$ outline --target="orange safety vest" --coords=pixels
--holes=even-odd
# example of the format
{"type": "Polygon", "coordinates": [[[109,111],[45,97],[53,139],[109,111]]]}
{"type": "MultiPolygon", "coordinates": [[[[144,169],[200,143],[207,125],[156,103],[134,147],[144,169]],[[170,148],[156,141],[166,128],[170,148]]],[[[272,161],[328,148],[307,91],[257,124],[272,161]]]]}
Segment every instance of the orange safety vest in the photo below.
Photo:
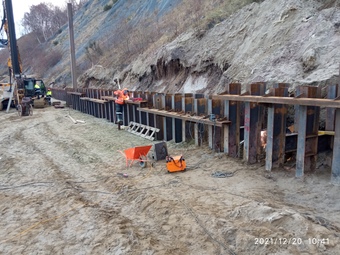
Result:
{"type": "Polygon", "coordinates": [[[118,90],[113,93],[117,96],[117,100],[116,98],[115,103],[123,105],[125,100],[128,100],[129,98],[129,96],[128,95],[124,95],[123,92],[124,91],[118,90]]]}

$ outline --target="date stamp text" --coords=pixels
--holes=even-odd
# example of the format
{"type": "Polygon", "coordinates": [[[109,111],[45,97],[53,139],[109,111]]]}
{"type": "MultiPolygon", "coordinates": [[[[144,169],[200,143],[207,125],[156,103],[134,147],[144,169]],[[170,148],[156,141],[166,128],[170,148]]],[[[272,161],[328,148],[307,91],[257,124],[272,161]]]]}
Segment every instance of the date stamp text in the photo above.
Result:
{"type": "Polygon", "coordinates": [[[305,244],[318,246],[323,245],[329,245],[329,238],[311,238],[305,239],[296,237],[286,238],[277,238],[279,237],[271,238],[272,237],[264,238],[260,237],[258,238],[254,238],[254,244],[257,245],[300,245],[305,244]]]}

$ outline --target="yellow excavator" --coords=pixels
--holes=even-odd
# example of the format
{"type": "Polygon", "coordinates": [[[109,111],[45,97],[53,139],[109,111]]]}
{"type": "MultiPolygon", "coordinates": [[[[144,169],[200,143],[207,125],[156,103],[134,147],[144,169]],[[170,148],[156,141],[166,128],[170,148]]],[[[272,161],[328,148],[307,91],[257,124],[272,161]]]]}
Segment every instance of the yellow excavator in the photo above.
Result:
{"type": "Polygon", "coordinates": [[[9,72],[9,82],[0,84],[0,111],[7,105],[7,113],[11,106],[15,106],[18,112],[19,116],[27,116],[33,114],[33,106],[36,108],[41,108],[47,106],[47,101],[45,97],[46,93],[46,88],[44,83],[41,79],[27,78],[22,75],[22,66],[19,52],[17,44],[13,14],[12,0],[3,0],[3,17],[0,31],[4,30],[7,36],[7,40],[3,39],[0,40],[0,45],[9,47],[10,57],[7,64],[9,72]],[[35,89],[36,83],[40,86],[39,90],[35,89]]]}

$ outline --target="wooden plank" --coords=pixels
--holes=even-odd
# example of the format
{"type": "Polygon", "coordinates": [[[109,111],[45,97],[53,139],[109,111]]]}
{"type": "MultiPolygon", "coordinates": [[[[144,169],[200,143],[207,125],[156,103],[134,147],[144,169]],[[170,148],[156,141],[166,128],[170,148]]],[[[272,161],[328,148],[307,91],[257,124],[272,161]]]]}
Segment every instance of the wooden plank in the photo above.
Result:
{"type": "Polygon", "coordinates": [[[103,104],[107,101],[104,100],[91,98],[87,98],[86,100],[96,103],[103,104]]]}
{"type": "MultiPolygon", "coordinates": [[[[154,109],[142,108],[138,108],[138,110],[143,112],[152,113],[158,115],[169,117],[174,117],[172,118],[180,119],[185,121],[189,121],[198,123],[202,123],[204,124],[213,126],[215,124],[207,118],[205,119],[204,117],[200,116],[191,116],[187,114],[183,113],[181,114],[177,112],[171,112],[163,110],[154,109]]],[[[224,125],[227,125],[231,123],[230,121],[226,120],[222,121],[216,121],[216,126],[221,127],[224,125]]]]}
{"type": "Polygon", "coordinates": [[[127,104],[136,105],[142,107],[144,106],[145,107],[147,106],[148,102],[147,100],[138,101],[130,100],[125,100],[126,105],[127,104]]]}
{"type": "Polygon", "coordinates": [[[239,101],[244,102],[264,103],[277,104],[299,105],[310,106],[316,106],[334,108],[340,108],[340,101],[330,99],[312,98],[314,99],[308,98],[298,98],[288,97],[260,96],[246,95],[242,96],[236,95],[214,95],[212,98],[227,100],[239,101]]]}
{"type": "Polygon", "coordinates": [[[115,101],[116,99],[116,97],[110,96],[102,96],[101,99],[104,100],[111,101],[115,101]]]}
{"type": "Polygon", "coordinates": [[[82,92],[67,92],[67,94],[80,96],[84,96],[85,94],[82,92]]]}

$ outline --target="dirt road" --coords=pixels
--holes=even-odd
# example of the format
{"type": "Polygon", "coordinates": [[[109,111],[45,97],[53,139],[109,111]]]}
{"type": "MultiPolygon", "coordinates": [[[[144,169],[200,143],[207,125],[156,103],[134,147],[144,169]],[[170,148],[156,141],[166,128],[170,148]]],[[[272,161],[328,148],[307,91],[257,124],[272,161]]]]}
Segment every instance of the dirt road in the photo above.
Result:
{"type": "Polygon", "coordinates": [[[340,188],[330,184],[330,169],[319,168],[316,173],[307,174],[304,181],[294,179],[294,168],[275,170],[269,175],[261,164],[247,165],[240,160],[229,158],[222,154],[214,153],[206,147],[198,148],[189,143],[179,144],[168,143],[169,155],[183,154],[187,164],[187,171],[169,174],[166,170],[165,161],[157,161],[154,166],[141,169],[137,163],[130,168],[126,168],[124,156],[117,151],[132,147],[155,143],[116,128],[112,123],[68,109],[49,108],[35,109],[32,117],[18,117],[14,111],[10,113],[0,112],[1,129],[0,134],[0,254],[7,254],[174,254],[339,254],[340,246],[340,188]],[[68,113],[75,119],[84,120],[85,124],[75,124],[67,117],[68,113]],[[218,171],[232,173],[224,178],[213,177],[218,171]],[[129,175],[123,178],[122,173],[129,175]]]}

